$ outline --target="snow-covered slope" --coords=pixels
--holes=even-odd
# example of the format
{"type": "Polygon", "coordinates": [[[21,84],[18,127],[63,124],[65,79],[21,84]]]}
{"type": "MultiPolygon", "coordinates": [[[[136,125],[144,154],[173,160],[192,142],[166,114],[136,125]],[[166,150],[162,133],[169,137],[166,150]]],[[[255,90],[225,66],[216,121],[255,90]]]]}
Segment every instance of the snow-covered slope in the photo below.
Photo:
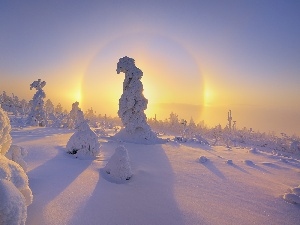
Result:
{"type": "Polygon", "coordinates": [[[28,208],[27,225],[83,224],[173,224],[298,224],[300,220],[300,206],[286,202],[283,198],[284,193],[291,193],[292,189],[300,185],[300,163],[295,157],[287,158],[281,156],[248,149],[203,146],[196,143],[182,143],[170,142],[158,145],[145,145],[122,143],[127,150],[133,175],[130,180],[120,183],[110,182],[102,176],[101,172],[119,144],[107,138],[100,140],[102,146],[100,156],[95,161],[75,159],[65,152],[65,146],[72,133],[70,130],[49,128],[27,128],[19,130],[14,129],[12,133],[13,143],[24,148],[29,152],[25,159],[28,165],[28,171],[29,183],[34,196],[34,201],[28,208]],[[201,156],[205,156],[208,160],[202,163],[198,161],[201,156]]]}

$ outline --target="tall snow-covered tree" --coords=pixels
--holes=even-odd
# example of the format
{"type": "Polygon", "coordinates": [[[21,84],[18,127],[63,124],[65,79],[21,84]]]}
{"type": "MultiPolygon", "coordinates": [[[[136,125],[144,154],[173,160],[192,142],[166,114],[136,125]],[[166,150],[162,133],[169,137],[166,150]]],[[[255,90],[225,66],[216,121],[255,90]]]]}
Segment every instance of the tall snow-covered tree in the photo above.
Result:
{"type": "Polygon", "coordinates": [[[45,126],[47,125],[47,121],[46,114],[44,106],[44,99],[46,96],[46,95],[42,88],[46,85],[46,82],[45,81],[41,81],[41,79],[37,79],[39,80],[35,81],[31,84],[30,85],[30,89],[31,91],[34,87],[37,91],[33,97],[32,101],[32,105],[31,110],[28,116],[27,120],[27,124],[33,126],[45,126]]]}
{"type": "Polygon", "coordinates": [[[135,66],[135,60],[126,56],[119,59],[119,62],[117,64],[117,73],[123,72],[125,75],[125,79],[123,83],[123,93],[119,101],[119,107],[118,114],[121,119],[123,124],[125,128],[120,131],[115,137],[126,141],[138,143],[142,143],[149,144],[158,142],[159,140],[156,135],[151,129],[147,123],[147,119],[144,111],[147,107],[148,101],[143,94],[143,85],[141,80],[143,73],[140,69],[135,66]]]}

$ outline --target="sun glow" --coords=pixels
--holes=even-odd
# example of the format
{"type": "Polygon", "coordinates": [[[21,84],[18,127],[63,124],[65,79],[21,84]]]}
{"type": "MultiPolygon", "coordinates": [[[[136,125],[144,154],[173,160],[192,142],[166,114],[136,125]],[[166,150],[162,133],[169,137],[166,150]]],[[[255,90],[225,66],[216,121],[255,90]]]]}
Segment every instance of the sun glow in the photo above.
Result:
{"type": "Polygon", "coordinates": [[[77,101],[78,102],[81,104],[82,104],[82,95],[81,90],[79,87],[78,89],[71,91],[68,93],[68,100],[69,98],[72,103],[73,103],[77,101]]]}
{"type": "Polygon", "coordinates": [[[214,94],[210,88],[205,87],[204,96],[204,105],[207,106],[211,106],[213,101],[214,94]]]}

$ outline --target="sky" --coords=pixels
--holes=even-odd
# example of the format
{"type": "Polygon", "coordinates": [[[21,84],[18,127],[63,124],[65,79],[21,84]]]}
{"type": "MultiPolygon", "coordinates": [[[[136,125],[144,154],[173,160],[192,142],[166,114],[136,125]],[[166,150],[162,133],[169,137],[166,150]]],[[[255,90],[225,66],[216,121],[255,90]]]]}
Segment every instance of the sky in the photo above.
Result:
{"type": "Polygon", "coordinates": [[[272,131],[300,135],[300,1],[284,0],[168,1],[43,1],[0,1],[0,90],[30,100],[35,92],[29,89],[30,83],[39,78],[46,81],[45,92],[55,105],[60,103],[69,111],[73,102],[78,101],[84,111],[92,107],[98,114],[117,115],[118,101],[122,93],[122,84],[125,74],[116,74],[116,66],[120,57],[127,56],[135,59],[136,66],[143,71],[144,96],[149,100],[146,116],[164,120],[172,111],[189,121],[192,116],[195,121],[204,121],[210,128],[220,124],[224,127],[227,122],[227,112],[232,109],[232,116],[239,128],[247,127],[266,132],[272,131]]]}

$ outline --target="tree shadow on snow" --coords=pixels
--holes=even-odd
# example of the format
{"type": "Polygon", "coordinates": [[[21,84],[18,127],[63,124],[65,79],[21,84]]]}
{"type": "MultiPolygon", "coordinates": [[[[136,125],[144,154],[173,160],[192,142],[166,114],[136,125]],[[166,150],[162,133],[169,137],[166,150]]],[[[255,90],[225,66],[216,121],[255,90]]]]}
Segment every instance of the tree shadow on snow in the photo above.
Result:
{"type": "Polygon", "coordinates": [[[241,167],[235,164],[233,164],[229,166],[233,166],[232,167],[239,170],[244,173],[250,174],[250,173],[241,167]]]}
{"type": "Polygon", "coordinates": [[[12,138],[18,142],[23,142],[36,140],[42,138],[48,137],[56,135],[71,133],[74,133],[74,131],[69,129],[58,128],[44,127],[37,127],[31,130],[21,129],[23,130],[12,130],[11,133],[12,138]]]}
{"type": "Polygon", "coordinates": [[[84,207],[76,212],[74,217],[68,224],[72,225],[87,224],[91,225],[95,224],[129,224],[133,225],[138,224],[184,224],[180,209],[178,207],[173,193],[174,185],[174,176],[172,168],[163,148],[159,145],[141,145],[126,143],[124,145],[128,151],[131,163],[133,175],[130,180],[122,183],[114,183],[104,179],[99,168],[99,180],[91,196],[88,200],[84,207]]]}
{"type": "Polygon", "coordinates": [[[264,173],[268,173],[270,174],[272,173],[267,170],[261,167],[256,164],[252,163],[252,161],[246,161],[245,164],[250,167],[258,170],[264,173]]]}
{"type": "MultiPolygon", "coordinates": [[[[69,155],[65,152],[65,148],[60,146],[54,147],[58,150],[58,154],[54,157],[43,164],[35,168],[28,172],[29,182],[31,189],[33,193],[34,199],[33,203],[28,207],[28,216],[27,220],[28,224],[35,224],[36,217],[42,217],[42,213],[39,215],[32,215],[31,211],[32,212],[42,212],[45,208],[49,202],[50,202],[54,199],[68,187],[92,162],[92,160],[80,160],[76,159],[69,155]]],[[[39,218],[38,220],[43,220],[43,218],[39,218]]]]}
{"type": "Polygon", "coordinates": [[[222,179],[226,179],[226,178],[222,172],[214,165],[212,161],[209,160],[204,163],[201,164],[204,166],[214,174],[220,178],[222,179]]]}

